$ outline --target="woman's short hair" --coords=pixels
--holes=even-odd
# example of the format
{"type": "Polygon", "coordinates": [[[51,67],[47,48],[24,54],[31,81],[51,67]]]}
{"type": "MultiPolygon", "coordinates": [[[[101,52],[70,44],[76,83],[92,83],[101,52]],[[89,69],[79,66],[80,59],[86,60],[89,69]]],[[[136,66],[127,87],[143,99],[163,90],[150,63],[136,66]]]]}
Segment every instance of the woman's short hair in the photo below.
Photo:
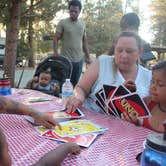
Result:
{"type": "Polygon", "coordinates": [[[119,39],[119,38],[124,37],[131,37],[135,38],[138,48],[140,51],[143,47],[142,46],[142,40],[141,39],[136,33],[132,32],[128,32],[124,31],[125,32],[121,32],[117,38],[115,42],[114,47],[115,47],[119,39]]]}

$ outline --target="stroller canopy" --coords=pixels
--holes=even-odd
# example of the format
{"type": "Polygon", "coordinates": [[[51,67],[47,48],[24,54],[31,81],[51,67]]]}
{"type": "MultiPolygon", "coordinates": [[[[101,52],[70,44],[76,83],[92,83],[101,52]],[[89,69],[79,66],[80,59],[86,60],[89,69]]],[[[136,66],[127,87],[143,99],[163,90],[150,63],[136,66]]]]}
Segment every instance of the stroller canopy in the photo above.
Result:
{"type": "Polygon", "coordinates": [[[44,71],[50,71],[52,76],[52,80],[58,80],[60,82],[60,86],[62,85],[66,78],[71,78],[72,68],[72,63],[66,58],[62,56],[50,56],[48,57],[41,62],[39,64],[37,68],[34,76],[39,76],[40,73],[44,71]]]}

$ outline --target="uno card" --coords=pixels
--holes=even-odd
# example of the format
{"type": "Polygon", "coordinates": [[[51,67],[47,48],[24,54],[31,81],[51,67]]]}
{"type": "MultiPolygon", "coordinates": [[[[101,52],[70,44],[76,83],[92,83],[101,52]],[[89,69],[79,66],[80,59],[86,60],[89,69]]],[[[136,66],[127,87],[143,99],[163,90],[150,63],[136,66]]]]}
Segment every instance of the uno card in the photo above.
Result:
{"type": "Polygon", "coordinates": [[[130,93],[132,93],[123,85],[119,85],[115,90],[112,95],[111,97],[112,99],[118,97],[129,94],[130,93]]]}
{"type": "Polygon", "coordinates": [[[132,114],[140,118],[150,117],[151,116],[150,112],[147,107],[146,105],[140,96],[136,93],[132,93],[127,95],[122,96],[112,99],[112,102],[114,106],[118,112],[118,113],[121,118],[121,113],[126,112],[129,114],[132,114]]]}
{"type": "Polygon", "coordinates": [[[108,104],[108,110],[111,115],[111,112],[114,116],[120,118],[120,117],[116,109],[113,104],[111,99],[109,100],[107,106],[108,104]]]}
{"type": "Polygon", "coordinates": [[[99,133],[97,134],[102,133],[109,129],[108,128],[101,126],[88,120],[84,120],[86,119],[82,120],[73,120],[62,122],[59,124],[61,125],[61,129],[60,129],[56,127],[53,129],[52,130],[59,136],[63,137],[83,134],[94,133],[99,133]]]}
{"type": "Polygon", "coordinates": [[[103,87],[105,97],[106,101],[107,109],[109,113],[110,114],[116,116],[118,116],[117,112],[111,103],[111,101],[109,104],[109,101],[113,94],[116,89],[116,86],[108,85],[104,84],[103,87]]]}
{"type": "Polygon", "coordinates": [[[104,109],[103,107],[97,99],[95,102],[98,107],[105,113],[107,114],[107,113],[104,109]]]}
{"type": "Polygon", "coordinates": [[[61,137],[56,134],[56,133],[51,130],[49,130],[44,133],[40,135],[40,136],[50,139],[62,142],[74,142],[81,146],[85,147],[89,147],[91,144],[96,138],[98,134],[94,133],[87,134],[77,135],[65,137],[61,137]]]}
{"type": "Polygon", "coordinates": [[[116,88],[116,86],[108,85],[104,84],[103,87],[105,98],[106,99],[110,99],[113,93],[116,88]]]}
{"type": "Polygon", "coordinates": [[[108,114],[106,102],[104,101],[106,101],[104,96],[104,92],[103,89],[100,89],[99,91],[95,93],[96,100],[96,104],[101,108],[102,108],[103,111],[107,114],[108,114]]]}

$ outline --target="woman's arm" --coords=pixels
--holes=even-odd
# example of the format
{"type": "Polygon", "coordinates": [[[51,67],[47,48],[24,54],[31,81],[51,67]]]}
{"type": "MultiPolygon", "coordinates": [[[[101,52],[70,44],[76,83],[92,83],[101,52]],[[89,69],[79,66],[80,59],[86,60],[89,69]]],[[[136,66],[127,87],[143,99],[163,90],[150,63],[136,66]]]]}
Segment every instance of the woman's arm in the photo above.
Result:
{"type": "Polygon", "coordinates": [[[98,77],[99,67],[99,61],[97,60],[95,61],[91,64],[90,65],[76,86],[74,90],[74,94],[73,97],[71,97],[67,103],[67,108],[68,112],[73,112],[75,111],[77,107],[81,106],[85,99],[88,95],[89,94],[91,89],[98,77]]]}
{"type": "Polygon", "coordinates": [[[83,88],[86,92],[88,95],[91,89],[98,77],[99,69],[99,61],[98,59],[94,61],[88,68],[85,72],[84,74],[78,83],[79,86],[83,88]]]}

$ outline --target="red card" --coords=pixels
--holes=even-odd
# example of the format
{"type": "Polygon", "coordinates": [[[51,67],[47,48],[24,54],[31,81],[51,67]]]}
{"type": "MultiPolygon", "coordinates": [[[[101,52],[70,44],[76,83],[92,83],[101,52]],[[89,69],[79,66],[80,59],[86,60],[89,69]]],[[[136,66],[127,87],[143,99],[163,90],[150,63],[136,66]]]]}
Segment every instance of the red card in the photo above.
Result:
{"type": "Polygon", "coordinates": [[[112,99],[112,102],[114,106],[118,112],[118,113],[121,118],[121,113],[126,112],[129,114],[134,114],[138,117],[142,118],[146,117],[150,117],[151,116],[150,112],[147,107],[146,105],[140,96],[136,93],[132,93],[127,95],[121,96],[117,98],[112,99]]]}

